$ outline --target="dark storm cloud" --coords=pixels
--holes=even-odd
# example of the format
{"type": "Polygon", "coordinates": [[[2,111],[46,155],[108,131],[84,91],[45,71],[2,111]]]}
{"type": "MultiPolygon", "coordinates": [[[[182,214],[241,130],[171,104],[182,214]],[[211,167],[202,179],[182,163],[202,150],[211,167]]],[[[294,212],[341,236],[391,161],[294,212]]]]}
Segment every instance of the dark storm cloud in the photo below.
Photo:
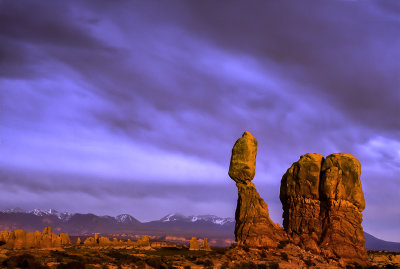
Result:
{"type": "MultiPolygon", "coordinates": [[[[256,2],[174,1],[164,2],[120,1],[72,2],[4,1],[0,5],[0,100],[0,145],[3,152],[0,164],[11,167],[4,172],[0,181],[4,189],[15,190],[20,188],[29,193],[56,193],[63,197],[80,193],[90,197],[107,195],[108,199],[154,199],[158,196],[171,201],[183,197],[195,205],[208,200],[227,204],[231,202],[228,192],[218,193],[226,187],[234,189],[226,174],[232,145],[244,130],[250,130],[259,141],[256,184],[272,208],[275,221],[279,221],[280,205],[278,197],[280,177],[290,165],[306,152],[319,152],[325,155],[335,152],[348,152],[356,156],[363,165],[362,180],[370,210],[377,213],[383,205],[378,198],[392,190],[400,171],[399,119],[400,85],[399,67],[400,53],[400,37],[399,4],[395,1],[280,1],[256,2]],[[14,175],[16,169],[36,169],[41,173],[33,175],[14,175]],[[179,168],[188,172],[174,174],[174,164],[189,159],[179,168]],[[215,181],[213,187],[200,184],[203,180],[215,181]],[[375,189],[374,177],[385,182],[375,189]],[[211,179],[207,171],[218,171],[211,179]],[[71,179],[68,173],[72,169],[76,175],[71,179]],[[157,148],[146,153],[143,148],[157,148]],[[50,171],[58,175],[49,176],[50,171]]],[[[367,210],[365,222],[372,228],[380,226],[367,210]]],[[[391,212],[380,211],[386,223],[396,223],[391,212]]],[[[388,195],[394,204],[399,203],[397,196],[388,195]]]]}
{"type": "Polygon", "coordinates": [[[40,71],[45,71],[37,68],[40,64],[53,59],[51,52],[56,51],[61,55],[65,48],[76,51],[83,50],[87,52],[95,50],[99,53],[108,48],[91,35],[86,33],[91,31],[86,25],[92,22],[87,19],[84,21],[75,14],[73,14],[70,6],[62,2],[51,2],[44,4],[39,1],[20,2],[2,1],[0,4],[0,57],[0,75],[9,78],[25,78],[37,76],[40,71]]]}

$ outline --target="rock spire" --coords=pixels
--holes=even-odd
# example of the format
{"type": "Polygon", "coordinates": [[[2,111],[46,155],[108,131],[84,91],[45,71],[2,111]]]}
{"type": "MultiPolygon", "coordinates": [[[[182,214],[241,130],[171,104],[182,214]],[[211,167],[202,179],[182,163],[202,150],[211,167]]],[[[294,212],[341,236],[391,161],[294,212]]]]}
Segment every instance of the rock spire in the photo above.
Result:
{"type": "Polygon", "coordinates": [[[252,181],[255,175],[257,147],[257,141],[250,132],[246,131],[236,142],[232,150],[232,153],[229,170],[229,175],[236,183],[238,190],[238,195],[237,206],[235,216],[236,223],[235,228],[235,237],[239,246],[258,247],[276,247],[279,243],[279,241],[285,239],[286,235],[281,227],[270,219],[267,205],[259,195],[252,181]]]}

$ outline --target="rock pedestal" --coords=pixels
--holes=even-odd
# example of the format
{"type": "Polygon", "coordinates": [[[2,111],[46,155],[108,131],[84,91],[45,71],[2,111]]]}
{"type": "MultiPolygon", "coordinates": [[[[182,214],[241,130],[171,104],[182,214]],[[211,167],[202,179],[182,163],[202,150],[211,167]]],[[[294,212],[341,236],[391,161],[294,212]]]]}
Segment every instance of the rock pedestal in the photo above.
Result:
{"type": "Polygon", "coordinates": [[[246,131],[241,138],[237,140],[233,148],[229,170],[229,175],[236,183],[238,190],[238,195],[237,206],[235,216],[236,223],[235,228],[235,236],[238,246],[257,247],[276,247],[280,241],[286,239],[286,235],[281,227],[270,219],[267,205],[259,195],[252,181],[255,175],[257,147],[257,141],[250,132],[246,131]]]}

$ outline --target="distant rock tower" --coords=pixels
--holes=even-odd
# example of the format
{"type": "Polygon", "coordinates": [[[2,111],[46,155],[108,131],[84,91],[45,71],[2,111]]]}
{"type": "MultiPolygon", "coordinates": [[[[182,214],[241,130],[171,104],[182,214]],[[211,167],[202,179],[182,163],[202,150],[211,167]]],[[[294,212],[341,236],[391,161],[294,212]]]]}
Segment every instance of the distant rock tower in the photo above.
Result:
{"type": "Polygon", "coordinates": [[[189,250],[193,251],[197,251],[200,250],[200,246],[198,241],[196,237],[192,237],[192,239],[190,241],[190,245],[189,250]]]}
{"type": "Polygon", "coordinates": [[[202,241],[202,245],[200,249],[204,251],[211,251],[211,249],[209,245],[207,243],[207,238],[204,238],[203,243],[202,241]]]}

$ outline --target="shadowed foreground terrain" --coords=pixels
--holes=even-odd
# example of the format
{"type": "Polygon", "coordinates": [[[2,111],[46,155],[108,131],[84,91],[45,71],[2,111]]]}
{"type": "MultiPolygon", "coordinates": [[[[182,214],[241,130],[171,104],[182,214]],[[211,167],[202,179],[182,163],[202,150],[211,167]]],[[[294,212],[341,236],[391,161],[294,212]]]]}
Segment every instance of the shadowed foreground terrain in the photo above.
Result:
{"type": "MultiPolygon", "coordinates": [[[[148,249],[129,247],[99,247],[80,245],[73,245],[58,249],[0,250],[0,268],[116,268],[345,268],[340,262],[332,260],[330,265],[324,260],[307,252],[301,252],[296,246],[282,242],[277,249],[216,248],[209,252],[205,251],[191,251],[185,246],[153,248],[148,249]]],[[[380,252],[368,252],[371,263],[370,268],[398,268],[400,264],[400,253],[380,252]]]]}

